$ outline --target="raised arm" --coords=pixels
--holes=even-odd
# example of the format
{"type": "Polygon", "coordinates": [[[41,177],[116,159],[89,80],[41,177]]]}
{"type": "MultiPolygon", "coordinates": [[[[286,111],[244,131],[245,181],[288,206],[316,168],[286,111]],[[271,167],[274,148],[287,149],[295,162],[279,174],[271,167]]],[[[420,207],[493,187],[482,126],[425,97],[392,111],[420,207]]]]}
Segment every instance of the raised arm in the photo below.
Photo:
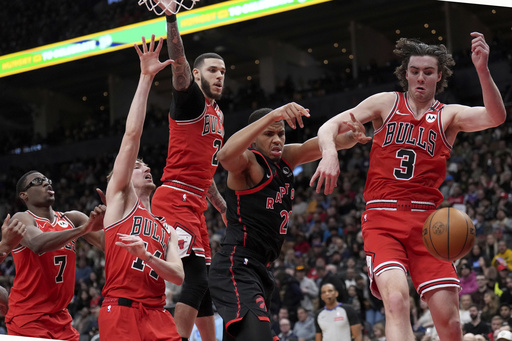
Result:
{"type": "Polygon", "coordinates": [[[498,126],[504,122],[506,118],[506,112],[501,94],[492,77],[488,68],[488,61],[490,49],[485,40],[484,35],[478,32],[472,32],[471,35],[473,37],[471,49],[472,53],[472,61],[474,65],[481,85],[483,101],[484,106],[470,107],[453,105],[452,108],[448,107],[449,110],[454,109],[455,113],[453,120],[447,130],[447,134],[449,138],[453,136],[453,140],[457,132],[461,131],[468,132],[479,131],[498,126]]]}
{"type": "Polygon", "coordinates": [[[261,118],[232,135],[224,145],[217,155],[218,159],[224,168],[230,172],[239,173],[245,170],[248,166],[250,152],[246,151],[259,135],[263,133],[272,123],[285,120],[291,128],[296,129],[296,121],[303,128],[302,116],[310,117],[309,111],[296,103],[292,102],[271,111],[261,118]]]}
{"type": "Polygon", "coordinates": [[[122,217],[127,207],[131,208],[137,199],[136,193],[131,182],[131,178],[139,150],[140,144],[140,140],[146,115],[146,109],[149,92],[155,75],[165,67],[173,62],[172,60],[167,60],[161,63],[158,58],[162,47],[162,40],[161,38],[155,50],[155,37],[152,35],[149,49],[143,36],[142,39],[142,52],[136,44],[134,46],[137,53],[139,55],[141,71],[138,86],[134,95],[126,121],[126,128],[122,140],[120,148],[113,167],[112,176],[108,184],[106,192],[106,200],[108,204],[108,209],[106,215],[106,226],[122,217]]]}
{"type": "MultiPolygon", "coordinates": [[[[169,58],[175,61],[172,67],[173,75],[172,82],[175,89],[179,91],[185,91],[190,85],[193,79],[191,68],[186,58],[183,42],[177,24],[176,15],[167,9],[170,1],[168,0],[160,0],[158,5],[165,11],[167,24],[167,46],[169,58]]],[[[176,4],[174,2],[169,8],[175,11],[176,4]]]]}
{"type": "Polygon", "coordinates": [[[310,181],[310,186],[314,186],[317,179],[316,191],[320,193],[323,185],[324,187],[324,194],[330,194],[335,188],[340,171],[336,145],[336,140],[338,135],[344,133],[350,129],[346,123],[351,121],[350,115],[353,114],[356,120],[363,124],[367,122],[371,121],[375,129],[379,128],[392,107],[396,97],[393,93],[386,92],[373,95],[369,97],[353,108],[345,111],[333,117],[324,123],[318,130],[318,142],[322,157],[316,171],[310,181]]]}
{"type": "MultiPolygon", "coordinates": [[[[294,168],[300,164],[306,163],[320,159],[322,155],[319,146],[319,137],[314,137],[301,144],[287,144],[283,152],[283,156],[290,164],[294,168]]],[[[350,129],[349,131],[335,136],[334,142],[336,150],[347,149],[352,147],[357,143],[367,144],[372,138],[365,135],[365,128],[362,123],[358,121],[352,113],[350,113],[350,121],[342,121],[343,128],[338,129],[350,129]]]]}

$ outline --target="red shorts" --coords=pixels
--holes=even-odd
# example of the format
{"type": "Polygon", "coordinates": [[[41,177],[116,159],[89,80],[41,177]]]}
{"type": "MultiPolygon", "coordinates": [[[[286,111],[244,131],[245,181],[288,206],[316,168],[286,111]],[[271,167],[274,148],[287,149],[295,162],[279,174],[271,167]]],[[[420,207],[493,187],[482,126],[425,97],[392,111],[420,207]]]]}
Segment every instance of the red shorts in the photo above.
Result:
{"type": "Polygon", "coordinates": [[[361,223],[371,290],[375,297],[382,298],[373,279],[388,269],[401,269],[405,272],[409,272],[416,290],[421,297],[428,291],[445,287],[456,287],[460,289],[460,285],[453,262],[439,260],[430,254],[424,245],[422,239],[422,231],[423,223],[432,211],[399,211],[377,210],[367,210],[362,214],[361,223]]]}
{"type": "Polygon", "coordinates": [[[35,314],[33,317],[27,315],[15,317],[6,323],[8,335],[34,337],[48,339],[69,340],[78,341],[80,336],[77,330],[72,327],[72,319],[67,309],[56,313],[41,315],[38,319],[35,314]]]}
{"type": "Polygon", "coordinates": [[[205,199],[194,194],[165,185],[158,187],[153,196],[151,205],[152,213],[158,216],[163,216],[168,224],[174,227],[178,235],[179,254],[181,258],[189,256],[193,251],[198,257],[205,257],[207,266],[211,264],[211,251],[209,241],[209,237],[205,220],[203,207],[205,199]]]}
{"type": "Polygon", "coordinates": [[[171,314],[162,307],[156,308],[151,308],[145,307],[135,301],[131,306],[123,306],[119,305],[115,302],[109,302],[109,300],[116,301],[113,299],[109,299],[105,298],[99,313],[98,323],[99,323],[100,340],[133,341],[181,341],[181,337],[178,334],[174,320],[171,314]]]}

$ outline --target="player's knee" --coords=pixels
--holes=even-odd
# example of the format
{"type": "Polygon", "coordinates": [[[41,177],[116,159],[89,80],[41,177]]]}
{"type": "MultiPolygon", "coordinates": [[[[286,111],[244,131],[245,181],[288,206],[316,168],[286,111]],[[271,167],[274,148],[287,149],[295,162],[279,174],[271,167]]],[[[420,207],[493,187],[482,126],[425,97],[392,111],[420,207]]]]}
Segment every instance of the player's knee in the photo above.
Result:
{"type": "MultiPolygon", "coordinates": [[[[192,271],[185,271],[185,280],[183,284],[180,299],[179,301],[192,307],[198,310],[205,294],[208,288],[208,281],[206,273],[206,270],[200,272],[197,268],[194,272],[192,267],[192,271]]],[[[191,269],[190,267],[187,269],[191,269]]]]}
{"type": "Polygon", "coordinates": [[[386,313],[396,316],[401,316],[409,314],[409,297],[404,295],[399,291],[391,291],[387,296],[385,300],[385,305],[386,313]]]}

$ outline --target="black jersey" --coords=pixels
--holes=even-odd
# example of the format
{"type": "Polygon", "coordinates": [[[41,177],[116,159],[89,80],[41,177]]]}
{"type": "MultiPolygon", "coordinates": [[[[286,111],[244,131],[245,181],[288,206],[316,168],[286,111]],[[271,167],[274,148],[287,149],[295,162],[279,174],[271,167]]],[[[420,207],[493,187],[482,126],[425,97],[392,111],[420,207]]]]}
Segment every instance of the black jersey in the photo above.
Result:
{"type": "Polygon", "coordinates": [[[259,255],[262,262],[272,262],[278,257],[286,234],[294,196],[294,176],[291,167],[285,160],[281,159],[277,162],[272,161],[256,150],[251,150],[255,155],[258,162],[266,171],[261,182],[251,189],[235,191],[228,188],[226,192],[227,216],[228,224],[225,237],[222,245],[232,245],[241,246],[255,252],[259,255]]]}

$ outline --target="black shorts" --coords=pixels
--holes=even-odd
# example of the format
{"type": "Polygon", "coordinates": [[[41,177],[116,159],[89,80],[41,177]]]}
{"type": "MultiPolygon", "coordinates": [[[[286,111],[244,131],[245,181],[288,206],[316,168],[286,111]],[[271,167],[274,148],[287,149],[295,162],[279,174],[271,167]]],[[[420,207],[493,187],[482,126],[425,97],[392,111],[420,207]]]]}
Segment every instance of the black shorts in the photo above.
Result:
{"type": "Polygon", "coordinates": [[[210,270],[209,279],[209,287],[211,296],[217,310],[223,319],[226,329],[229,333],[229,327],[241,321],[246,314],[250,311],[254,313],[260,321],[268,321],[270,324],[270,302],[274,288],[274,277],[265,264],[257,257],[260,256],[250,250],[237,246],[226,246],[214,256],[210,270]]]}

